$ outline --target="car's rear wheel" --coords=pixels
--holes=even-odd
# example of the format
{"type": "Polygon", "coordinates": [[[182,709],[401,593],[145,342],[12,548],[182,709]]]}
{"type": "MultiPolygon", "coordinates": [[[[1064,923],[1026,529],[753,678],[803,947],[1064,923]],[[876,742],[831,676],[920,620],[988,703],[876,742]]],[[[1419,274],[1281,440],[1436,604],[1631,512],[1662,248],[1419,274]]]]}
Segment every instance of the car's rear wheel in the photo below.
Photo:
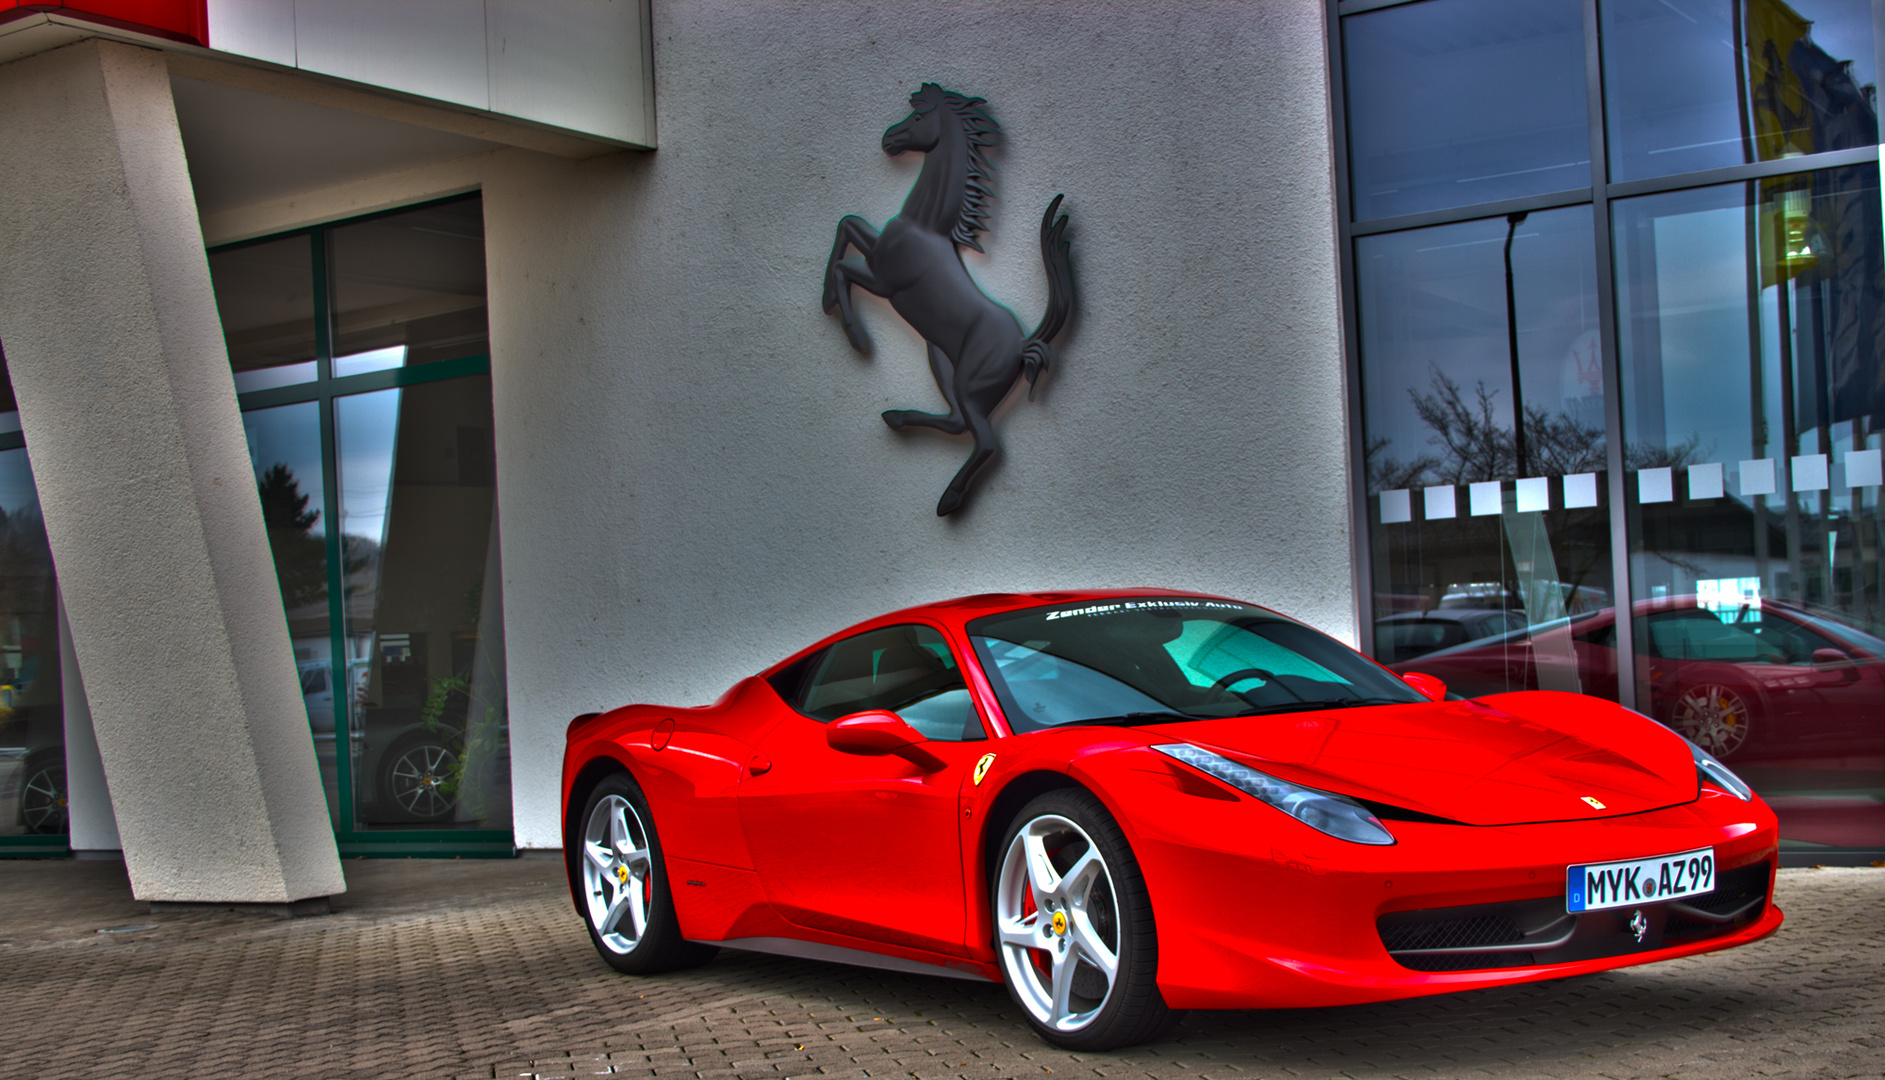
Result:
{"type": "Polygon", "coordinates": [[[712,958],[718,949],[684,940],[672,902],[659,842],[645,797],[631,776],[619,772],[602,780],[591,793],[582,812],[580,863],[584,918],[597,952],[616,970],[630,974],[650,974],[698,965],[712,958]]]}
{"type": "Polygon", "coordinates": [[[1166,1006],[1156,986],[1157,944],[1150,903],[1138,865],[1116,823],[1098,800],[1084,791],[1064,789],[1046,793],[1027,804],[1007,833],[993,887],[996,938],[1005,984],[1039,1035],[1051,1044],[1073,1050],[1104,1050],[1142,1043],[1167,1032],[1180,1016],[1166,1006]]]}
{"type": "Polygon", "coordinates": [[[1733,688],[1713,683],[1692,686],[1682,692],[1671,707],[1670,727],[1724,762],[1737,753],[1746,743],[1750,733],[1750,713],[1744,697],[1733,688]]]}
{"type": "Polygon", "coordinates": [[[62,756],[53,755],[30,761],[18,800],[18,810],[20,821],[26,832],[33,834],[63,834],[69,831],[68,802],[64,760],[62,756]]]}

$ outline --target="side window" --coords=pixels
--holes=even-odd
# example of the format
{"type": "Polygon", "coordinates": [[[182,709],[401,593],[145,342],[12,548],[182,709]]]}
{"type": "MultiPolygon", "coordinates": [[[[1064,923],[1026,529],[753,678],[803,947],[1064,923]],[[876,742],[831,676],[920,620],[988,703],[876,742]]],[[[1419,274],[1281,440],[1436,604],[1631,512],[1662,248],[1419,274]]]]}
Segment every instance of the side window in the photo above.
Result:
{"type": "Polygon", "coordinates": [[[938,630],[922,625],[903,625],[866,632],[840,642],[819,653],[795,705],[803,714],[827,722],[858,711],[877,709],[892,711],[929,739],[940,741],[975,741],[986,737],[955,659],[938,630]]]}
{"type": "Polygon", "coordinates": [[[1760,642],[1772,652],[1776,661],[1792,664],[1811,664],[1814,650],[1838,647],[1832,641],[1812,631],[1785,621],[1778,616],[1770,615],[1768,619],[1759,623],[1738,623],[1738,627],[1756,635],[1760,642]]]}
{"type": "Polygon", "coordinates": [[[1678,611],[1652,615],[1648,620],[1653,655],[1674,659],[1710,660],[1728,662],[1773,662],[1776,658],[1775,651],[1741,628],[1726,625],[1707,612],[1678,611]]]}

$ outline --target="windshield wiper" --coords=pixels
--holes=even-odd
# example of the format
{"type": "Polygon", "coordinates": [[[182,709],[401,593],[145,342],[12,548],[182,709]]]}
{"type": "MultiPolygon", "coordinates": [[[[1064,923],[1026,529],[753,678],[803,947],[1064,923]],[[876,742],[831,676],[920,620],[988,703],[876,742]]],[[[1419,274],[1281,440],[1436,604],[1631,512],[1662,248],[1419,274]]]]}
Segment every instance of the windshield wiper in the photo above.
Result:
{"type": "Polygon", "coordinates": [[[1406,704],[1410,702],[1384,697],[1355,697],[1351,698],[1311,700],[1281,703],[1258,708],[1250,712],[1239,714],[1240,717],[1267,715],[1278,713],[1301,712],[1387,704],[1406,704]]]}
{"type": "Polygon", "coordinates": [[[1060,723],[1050,726],[1056,728],[1072,726],[1135,726],[1139,724],[1167,721],[1186,721],[1205,720],[1214,718],[1172,711],[1136,711],[1118,715],[1087,718],[1060,723]]]}

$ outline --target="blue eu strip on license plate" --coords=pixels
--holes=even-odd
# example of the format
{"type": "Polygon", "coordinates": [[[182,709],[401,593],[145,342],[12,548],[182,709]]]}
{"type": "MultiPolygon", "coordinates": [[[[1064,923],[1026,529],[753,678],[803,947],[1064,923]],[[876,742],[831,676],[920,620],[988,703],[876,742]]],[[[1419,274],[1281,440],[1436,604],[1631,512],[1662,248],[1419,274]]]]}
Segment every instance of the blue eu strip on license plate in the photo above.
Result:
{"type": "Polygon", "coordinates": [[[1681,853],[1638,860],[1572,865],[1567,868],[1566,911],[1572,913],[1663,901],[1709,893],[1715,888],[1715,867],[1712,850],[1706,848],[1681,853]]]}

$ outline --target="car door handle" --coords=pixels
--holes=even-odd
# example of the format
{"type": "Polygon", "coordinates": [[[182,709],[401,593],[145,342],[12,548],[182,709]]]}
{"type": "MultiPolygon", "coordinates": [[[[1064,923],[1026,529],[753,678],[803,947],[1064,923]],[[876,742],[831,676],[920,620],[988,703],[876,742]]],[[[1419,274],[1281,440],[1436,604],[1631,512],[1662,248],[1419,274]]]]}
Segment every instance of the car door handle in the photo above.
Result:
{"type": "Polygon", "coordinates": [[[764,754],[755,754],[750,760],[748,766],[749,774],[756,777],[769,772],[772,767],[772,762],[764,754]]]}

